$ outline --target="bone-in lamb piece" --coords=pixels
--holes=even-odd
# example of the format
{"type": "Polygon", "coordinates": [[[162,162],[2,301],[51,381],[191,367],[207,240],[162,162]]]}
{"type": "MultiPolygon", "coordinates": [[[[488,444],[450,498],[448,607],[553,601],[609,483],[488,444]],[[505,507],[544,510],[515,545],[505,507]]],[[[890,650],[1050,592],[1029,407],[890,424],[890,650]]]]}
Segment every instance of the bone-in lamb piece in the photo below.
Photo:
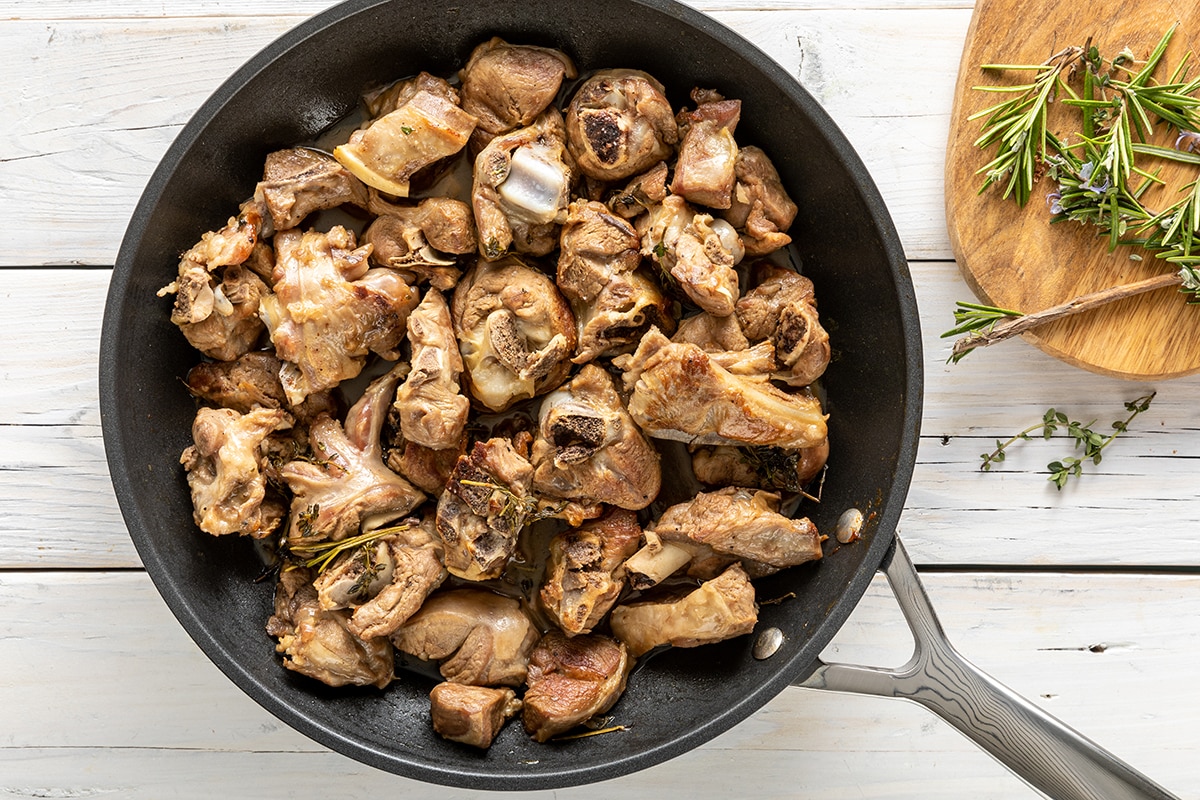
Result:
{"type": "Polygon", "coordinates": [[[718,94],[709,100],[702,91],[697,89],[692,92],[692,98],[699,106],[693,111],[680,113],[676,118],[683,132],[670,191],[694,203],[718,209],[730,208],[735,179],[735,166],[738,148],[733,135],[740,117],[741,101],[721,99],[718,94]]]}
{"type": "Polygon", "coordinates": [[[349,203],[364,208],[368,200],[366,186],[332,157],[308,148],[290,148],[270,153],[266,158],[263,179],[255,190],[261,194],[271,218],[275,231],[283,231],[297,226],[312,212],[349,203]]]}
{"type": "Polygon", "coordinates": [[[480,589],[466,588],[434,593],[420,609],[392,634],[391,641],[400,650],[424,660],[440,662],[440,673],[448,681],[466,685],[518,686],[525,681],[531,651],[538,640],[538,630],[517,600],[480,589]]]}
{"type": "Polygon", "coordinates": [[[601,635],[591,634],[568,637],[560,631],[550,631],[543,636],[531,654],[527,681],[528,687],[524,697],[523,719],[526,729],[537,742],[544,742],[611,708],[624,690],[628,674],[634,663],[623,644],[601,635]]]}
{"type": "Polygon", "coordinates": [[[754,577],[821,558],[821,538],[815,526],[807,518],[793,519],[779,514],[779,494],[736,487],[728,487],[711,492],[698,493],[692,500],[669,507],[650,528],[662,541],[684,544],[693,543],[709,548],[728,562],[737,559],[745,560],[754,577]]]}
{"type": "Polygon", "coordinates": [[[657,646],[693,647],[716,642],[750,633],[757,622],[757,608],[754,589],[744,569],[737,563],[725,569],[720,575],[682,597],[623,604],[614,609],[612,615],[613,635],[627,646],[631,655],[637,658],[657,646]]]}
{"type": "Polygon", "coordinates": [[[283,664],[287,668],[335,687],[347,685],[386,687],[393,679],[393,650],[387,639],[364,640],[350,633],[348,612],[323,610],[319,605],[317,592],[312,583],[313,573],[307,569],[281,570],[275,594],[274,611],[267,624],[267,632],[278,639],[276,651],[283,654],[283,664]]]}
{"type": "Polygon", "coordinates": [[[265,285],[257,275],[239,265],[230,265],[223,268],[221,280],[213,284],[214,303],[212,312],[201,321],[181,323],[179,327],[191,345],[209,357],[220,360],[233,360],[250,351],[258,342],[263,331],[263,324],[259,314],[261,301],[270,296],[265,285]]]}
{"type": "Polygon", "coordinates": [[[470,453],[459,458],[445,490],[439,499],[436,520],[438,533],[445,544],[445,564],[450,573],[467,580],[481,581],[499,577],[516,547],[518,535],[535,502],[531,494],[533,467],[506,439],[494,438],[484,442],[477,442],[470,453]]]}
{"type": "Polygon", "coordinates": [[[292,426],[292,418],[283,410],[261,408],[242,413],[229,409],[200,408],[192,425],[194,444],[184,450],[180,459],[186,470],[194,508],[194,520],[201,530],[214,535],[239,534],[259,538],[266,536],[277,528],[284,514],[282,503],[267,499],[261,445],[270,433],[292,426]]]}
{"type": "Polygon", "coordinates": [[[474,162],[472,202],[478,234],[480,255],[491,261],[511,251],[537,256],[546,255],[558,245],[558,226],[566,219],[573,173],[566,149],[562,116],[551,107],[528,126],[495,138],[479,153],[474,162]]]}
{"type": "Polygon", "coordinates": [[[401,529],[362,548],[342,555],[320,574],[314,582],[323,609],[352,608],[349,630],[364,640],[388,636],[411,617],[431,593],[442,584],[448,574],[442,563],[442,542],[434,531],[431,518],[424,521],[410,519],[401,529]]]}
{"type": "Polygon", "coordinates": [[[747,336],[753,340],[769,339],[774,344],[779,371],[775,376],[793,386],[809,385],[823,374],[831,357],[830,337],[819,321],[813,285],[809,279],[789,269],[763,262],[755,265],[754,274],[757,283],[737,304],[736,313],[747,336]]]}
{"type": "Polygon", "coordinates": [[[818,399],[804,394],[787,394],[764,380],[732,374],[698,346],[688,343],[673,343],[654,328],[644,336],[636,353],[613,360],[624,372],[624,388],[632,391],[628,408],[635,421],[650,436],[701,444],[768,445],[789,448],[813,447],[825,440],[828,432],[818,399]]]}
{"type": "Polygon", "coordinates": [[[422,91],[435,95],[456,106],[461,106],[460,93],[445,79],[423,71],[415,76],[397,81],[389,85],[375,88],[363,94],[363,100],[371,117],[367,124],[361,127],[368,127],[380,118],[402,107],[422,91]]]}
{"type": "Polygon", "coordinates": [[[418,303],[418,292],[390,269],[369,269],[370,246],[358,248],[353,233],[337,225],[327,233],[291,230],[276,234],[275,294],[263,298],[261,312],[279,357],[286,362],[280,376],[290,403],[299,404],[307,395],[337,386],[341,381],[358,376],[370,351],[390,360],[398,357],[397,346],[404,335],[407,316],[418,303]]]}
{"type": "Polygon", "coordinates": [[[464,368],[446,301],[437,288],[431,288],[407,320],[408,337],[412,350],[409,373],[397,391],[394,407],[403,439],[431,449],[440,450],[456,447],[461,440],[469,411],[469,400],[460,392],[459,377],[464,368]]]}
{"type": "Polygon", "coordinates": [[[287,408],[287,402],[279,377],[279,370],[282,364],[273,354],[262,352],[250,352],[233,361],[201,362],[189,370],[184,383],[193,395],[221,407],[229,408],[245,414],[255,407],[270,408],[287,408]]]}
{"type": "Polygon", "coordinates": [[[539,417],[538,435],[534,442],[531,459],[535,470],[533,484],[535,490],[548,496],[585,502],[603,502],[630,510],[638,510],[650,505],[662,487],[659,454],[645,437],[623,405],[609,374],[595,364],[588,364],[569,382],[543,399],[539,417]]]}
{"type": "Polygon", "coordinates": [[[424,499],[424,495],[403,478],[383,465],[380,434],[400,373],[395,369],[372,383],[347,414],[345,426],[325,415],[319,416],[309,430],[314,461],[298,460],[284,465],[278,472],[294,494],[286,538],[291,544],[339,540],[363,530],[377,528],[406,515],[424,499]]]}
{"type": "Polygon", "coordinates": [[[730,205],[722,214],[740,233],[748,256],[767,255],[789,244],[792,239],[787,233],[798,212],[798,208],[788,195],[772,162],[760,148],[749,146],[738,149],[735,167],[736,179],[730,205]]]}
{"type": "Polygon", "coordinates": [[[744,256],[744,249],[734,228],[727,222],[698,212],[680,196],[669,194],[661,204],[651,208],[648,214],[637,219],[637,229],[641,237],[643,255],[656,261],[663,271],[670,274],[693,302],[705,311],[717,316],[727,316],[733,313],[739,294],[739,282],[735,267],[744,256]]]}
{"type": "Polygon", "coordinates": [[[495,262],[478,262],[463,278],[455,290],[452,302],[452,317],[466,371],[464,385],[474,399],[495,413],[507,410],[512,404],[545,392],[561,384],[569,371],[576,342],[575,322],[567,303],[549,277],[514,256],[495,262]]]}
{"type": "Polygon", "coordinates": [[[570,153],[585,174],[600,181],[614,181],[643,172],[670,155],[678,138],[678,131],[670,104],[660,83],[647,73],[629,69],[611,69],[597,72],[578,88],[568,108],[566,122],[570,153]]]}
{"type": "Polygon", "coordinates": [[[410,179],[421,169],[461,150],[466,144],[476,125],[476,119],[441,94],[422,89],[394,110],[375,120],[365,129],[354,132],[347,143],[336,147],[332,155],[365,184],[399,197],[408,197],[410,179]]]}
{"type": "Polygon", "coordinates": [[[539,596],[543,607],[568,636],[590,633],[614,605],[625,583],[622,565],[637,549],[642,532],[634,513],[621,509],[613,509],[604,516],[580,527],[558,533],[551,539],[545,577],[539,596]]]}
{"type": "Polygon", "coordinates": [[[636,343],[650,325],[671,325],[670,303],[657,285],[638,270],[641,260],[639,236],[632,225],[612,212],[601,202],[579,200],[573,203],[561,233],[557,284],[570,302],[578,328],[578,351],[573,363],[585,363],[597,357],[619,352],[636,343]]]}
{"type": "Polygon", "coordinates": [[[463,109],[477,118],[478,124],[472,140],[472,146],[481,149],[496,136],[527,126],[554,101],[564,78],[573,79],[577,74],[574,64],[564,53],[554,49],[522,45],[512,45],[496,36],[473,49],[465,67],[459,73],[463,109]]]}
{"type": "Polygon", "coordinates": [[[489,747],[507,720],[516,715],[522,707],[522,702],[511,688],[497,688],[465,685],[451,682],[445,682],[435,686],[430,694],[432,724],[436,733],[449,740],[485,749],[489,747]]]}
{"type": "Polygon", "coordinates": [[[724,445],[698,448],[692,454],[692,472],[701,483],[716,486],[754,487],[799,492],[817,476],[826,463],[829,452],[829,445],[827,440],[813,447],[794,450],[767,447],[759,448],[741,448],[724,445]]]}

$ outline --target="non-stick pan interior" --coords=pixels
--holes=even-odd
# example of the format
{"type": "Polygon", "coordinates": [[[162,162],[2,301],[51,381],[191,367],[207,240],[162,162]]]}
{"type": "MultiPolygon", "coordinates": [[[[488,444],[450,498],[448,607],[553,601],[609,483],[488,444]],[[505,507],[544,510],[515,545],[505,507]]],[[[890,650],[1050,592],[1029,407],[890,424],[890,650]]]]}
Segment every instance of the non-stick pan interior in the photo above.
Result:
{"type": "Polygon", "coordinates": [[[271,45],[221,87],[185,128],[152,178],[130,224],[113,277],[104,322],[101,361],[102,417],[109,462],[122,511],[148,572],[183,626],[231,679],[275,715],[326,745],[382,769],[433,782],[487,789],[547,788],[609,778],[654,764],[704,742],[749,715],[807,669],[863,592],[891,538],[911,475],[920,409],[920,350],[914,300],[901,249],[885,209],[858,158],[819,106],[772,60],[699,12],[661,0],[595,3],[584,0],[496,0],[458,4],[423,2],[351,2],[325,12],[271,45]],[[762,600],[794,592],[796,598],[762,608],[759,629],[778,626],[787,637],[781,651],[764,662],[751,658],[752,637],[655,656],[637,669],[613,715],[626,731],[554,744],[535,745],[516,724],[509,725],[486,753],[443,741],[429,727],[427,694],[433,682],[407,673],[388,690],[333,690],[282,669],[263,626],[271,611],[271,582],[255,582],[261,567],[247,540],[209,537],[196,529],[179,459],[196,408],[179,379],[198,358],[168,320],[170,301],[154,294],[173,277],[179,256],[206,231],[219,227],[254,187],[267,152],[307,140],[354,108],[363,87],[425,70],[444,75],[461,66],[472,47],[496,34],[514,42],[562,47],[585,70],[616,66],[644,69],[666,84],[677,107],[693,86],[711,87],[744,102],[737,140],[766,149],[801,211],[792,231],[805,272],[815,283],[823,321],[831,334],[835,357],[826,375],[832,451],[821,503],[803,508],[829,534],[842,510],[857,506],[869,516],[864,540],[845,547],[830,539],[825,560],[760,582],[762,600]]]}

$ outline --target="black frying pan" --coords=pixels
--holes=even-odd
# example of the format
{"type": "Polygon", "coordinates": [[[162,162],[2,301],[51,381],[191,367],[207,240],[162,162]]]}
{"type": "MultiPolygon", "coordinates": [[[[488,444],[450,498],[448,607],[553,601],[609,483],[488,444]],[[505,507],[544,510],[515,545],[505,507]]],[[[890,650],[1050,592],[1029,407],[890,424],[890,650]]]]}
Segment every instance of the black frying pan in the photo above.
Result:
{"type": "Polygon", "coordinates": [[[820,654],[883,564],[895,581],[907,563],[894,538],[915,458],[921,409],[922,365],[916,305],[904,255],[882,200],[857,155],[818,104],[770,58],[710,18],[668,0],[487,0],[479,2],[351,0],[311,19],[265,49],[217,90],[179,135],[155,172],[134,213],[112,279],[104,318],[100,363],[101,413],[108,460],[120,507],[145,566],[174,614],[210,658],[243,690],[286,723],[333,749],[379,768],[426,781],[482,789],[542,789],[602,780],[648,767],[699,745],[741,721],[790,684],[805,678],[830,687],[878,692],[887,686],[854,686],[863,676],[847,668],[817,668],[820,654]],[[252,192],[267,152],[307,140],[353,109],[364,86],[427,70],[446,75],[462,65],[473,46],[495,34],[514,42],[560,47],[584,70],[615,66],[645,69],[667,86],[677,107],[693,86],[711,87],[743,101],[739,143],[760,145],[770,154],[801,211],[791,231],[804,272],[814,281],[835,354],[825,378],[832,452],[821,504],[806,509],[822,531],[832,532],[841,512],[856,507],[868,516],[861,541],[843,547],[831,538],[822,562],[787,571],[757,584],[760,599],[795,593],[795,600],[762,607],[758,629],[779,628],[784,644],[767,660],[752,657],[753,635],[698,649],[668,651],[640,665],[614,712],[627,731],[557,744],[534,744],[517,724],[508,725],[486,753],[450,743],[433,734],[428,718],[429,679],[405,674],[387,690],[333,690],[282,668],[263,627],[272,605],[272,586],[254,581],[261,568],[245,539],[211,537],[196,530],[178,456],[188,443],[195,406],[178,379],[198,358],[168,320],[169,304],[154,293],[173,277],[180,253],[224,220],[252,192]]]}

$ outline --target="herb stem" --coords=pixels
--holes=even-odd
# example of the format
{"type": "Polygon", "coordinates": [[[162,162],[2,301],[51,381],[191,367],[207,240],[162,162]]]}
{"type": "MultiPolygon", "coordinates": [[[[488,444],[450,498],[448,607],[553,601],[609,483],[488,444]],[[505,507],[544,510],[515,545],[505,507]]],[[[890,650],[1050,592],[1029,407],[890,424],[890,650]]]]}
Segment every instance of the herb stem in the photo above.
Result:
{"type": "Polygon", "coordinates": [[[1183,284],[1183,278],[1178,272],[1153,276],[1140,281],[1109,288],[1077,297],[1069,301],[1040,311],[999,322],[989,329],[974,331],[955,342],[950,359],[956,361],[975,349],[992,345],[1046,324],[1099,307],[1108,303],[1160,289],[1183,284]]]}

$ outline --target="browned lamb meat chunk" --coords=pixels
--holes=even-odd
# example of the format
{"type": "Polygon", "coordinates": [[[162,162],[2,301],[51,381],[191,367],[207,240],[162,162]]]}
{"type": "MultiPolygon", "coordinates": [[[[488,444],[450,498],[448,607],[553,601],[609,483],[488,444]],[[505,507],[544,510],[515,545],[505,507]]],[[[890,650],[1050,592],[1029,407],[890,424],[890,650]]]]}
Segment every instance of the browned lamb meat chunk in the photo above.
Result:
{"type": "Polygon", "coordinates": [[[393,679],[393,649],[387,639],[363,640],[350,632],[348,612],[323,610],[320,606],[317,592],[312,583],[313,573],[307,569],[282,570],[276,589],[273,615],[267,623],[267,633],[279,639],[276,651],[283,654],[283,664],[287,668],[335,687],[347,685],[386,687],[393,679]]]}
{"type": "Polygon", "coordinates": [[[628,674],[634,663],[623,644],[604,636],[591,634],[568,637],[560,631],[549,631],[539,641],[530,658],[523,713],[524,726],[537,742],[544,742],[611,708],[624,690],[628,674]]]}
{"type": "Polygon", "coordinates": [[[735,166],[736,181],[729,208],[722,216],[739,230],[748,256],[764,256],[790,244],[792,238],[786,234],[798,212],[798,208],[788,195],[772,162],[760,148],[748,146],[739,149],[735,166]]]}
{"type": "Polygon", "coordinates": [[[440,291],[432,287],[407,320],[408,339],[411,347],[410,370],[398,390],[393,407],[397,415],[401,434],[405,440],[431,449],[442,450],[456,447],[461,440],[469,411],[469,401],[460,390],[459,377],[464,368],[447,303],[440,291]]]}
{"type": "Polygon", "coordinates": [[[534,487],[538,492],[554,497],[575,500],[585,503],[603,502],[630,510],[639,510],[649,505],[658,494],[661,486],[660,457],[624,407],[608,372],[593,364],[587,364],[572,381],[544,398],[540,409],[538,433],[533,445],[534,487]]]}
{"type": "Polygon", "coordinates": [[[621,509],[613,509],[608,514],[581,527],[559,533],[551,539],[545,577],[540,593],[541,604],[569,636],[590,632],[610,610],[625,584],[622,563],[636,551],[642,532],[635,513],[621,509]]]}
{"type": "Polygon", "coordinates": [[[362,207],[367,203],[367,187],[333,158],[317,151],[306,148],[290,148],[270,153],[266,159],[263,178],[256,189],[261,193],[276,232],[294,228],[312,212],[349,203],[362,207]]]}
{"type": "Polygon", "coordinates": [[[727,563],[737,559],[745,561],[755,577],[822,557],[821,538],[814,524],[806,518],[792,519],[778,513],[780,495],[736,487],[728,487],[711,492],[699,493],[692,500],[669,507],[652,526],[653,532],[665,541],[680,544],[694,543],[711,549],[727,563]]]}
{"type": "Polygon", "coordinates": [[[462,108],[479,120],[471,145],[480,149],[497,136],[528,125],[554,101],[564,78],[573,79],[577,74],[574,64],[563,52],[548,48],[508,44],[497,36],[474,48],[466,65],[460,72],[462,108]]]}
{"type": "Polygon", "coordinates": [[[739,100],[709,99],[699,89],[692,92],[693,100],[700,104],[694,111],[683,112],[676,118],[683,132],[679,153],[670,190],[691,202],[717,209],[729,209],[735,182],[735,166],[738,148],[733,135],[740,117],[741,104],[739,100]]]}
{"type": "Polygon", "coordinates": [[[470,454],[459,458],[446,489],[439,499],[437,511],[437,530],[445,544],[445,565],[454,576],[469,580],[481,581],[499,577],[516,547],[518,535],[535,502],[531,492],[533,469],[529,462],[517,452],[507,439],[494,438],[484,442],[476,442],[470,454]]]}
{"type": "Polygon", "coordinates": [[[471,686],[450,682],[445,682],[435,686],[430,694],[432,722],[435,732],[447,739],[481,748],[488,748],[507,720],[520,711],[522,704],[512,689],[471,686]]]}
{"type": "Polygon", "coordinates": [[[739,296],[739,278],[734,268],[743,259],[744,249],[736,232],[728,222],[698,212],[680,196],[669,194],[662,203],[651,208],[648,214],[637,219],[637,227],[642,243],[642,255],[653,259],[663,272],[675,279],[690,299],[703,310],[717,316],[728,316],[733,313],[739,296]]]}
{"type": "Polygon", "coordinates": [[[310,427],[310,441],[315,461],[295,460],[282,466],[278,472],[294,494],[287,532],[288,543],[293,546],[346,538],[364,529],[378,528],[407,514],[424,499],[424,495],[403,478],[383,465],[380,434],[399,376],[395,369],[372,383],[347,414],[345,427],[326,415],[319,416],[310,427]]]}
{"type": "Polygon", "coordinates": [[[525,680],[531,651],[538,640],[538,630],[516,600],[481,589],[466,588],[434,593],[420,609],[391,635],[392,643],[400,650],[424,660],[440,662],[440,674],[448,681],[462,684],[519,686],[525,680]]]}
{"type": "Polygon", "coordinates": [[[270,433],[292,426],[292,418],[280,409],[258,408],[245,414],[229,409],[200,408],[192,425],[194,444],[184,450],[180,460],[185,467],[193,501],[195,523],[204,531],[213,535],[238,534],[261,538],[278,528],[284,512],[281,502],[267,498],[265,477],[262,468],[265,460],[261,445],[270,433]]]}
{"type": "Polygon", "coordinates": [[[756,286],[737,302],[736,313],[747,336],[752,340],[770,339],[774,344],[779,371],[775,376],[793,386],[809,385],[823,374],[832,355],[828,334],[819,321],[812,281],[794,271],[765,262],[755,265],[754,274],[756,286]]]}
{"type": "Polygon", "coordinates": [[[705,582],[698,588],[683,596],[657,600],[652,599],[619,606],[612,611],[612,627],[614,635],[628,647],[631,655],[637,657],[660,645],[691,647],[712,643],[750,633],[757,622],[757,608],[754,589],[741,565],[733,564],[725,569],[718,577],[705,582]]]}

